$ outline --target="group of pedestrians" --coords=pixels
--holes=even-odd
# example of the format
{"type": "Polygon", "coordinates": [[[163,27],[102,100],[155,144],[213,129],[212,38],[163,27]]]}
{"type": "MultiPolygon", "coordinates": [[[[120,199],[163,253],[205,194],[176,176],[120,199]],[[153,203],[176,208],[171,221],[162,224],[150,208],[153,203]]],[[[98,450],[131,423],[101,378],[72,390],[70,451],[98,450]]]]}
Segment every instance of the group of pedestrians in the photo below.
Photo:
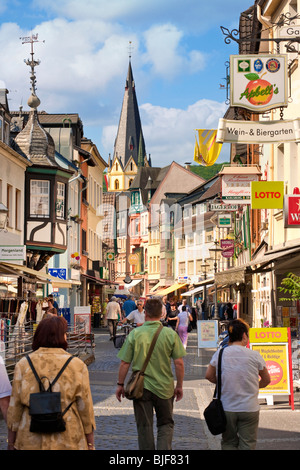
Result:
{"type": "MultiPolygon", "coordinates": [[[[71,356],[67,351],[67,321],[62,317],[52,315],[45,318],[39,323],[34,336],[32,347],[33,351],[29,356],[37,373],[31,367],[28,360],[25,356],[16,364],[12,386],[8,379],[4,363],[0,360],[0,408],[7,423],[8,431],[8,450],[94,450],[95,417],[87,367],[81,359],[71,356]],[[48,433],[32,430],[31,394],[39,394],[39,376],[45,386],[54,381],[52,391],[60,394],[61,406],[63,413],[64,429],[48,433]]],[[[145,321],[138,327],[131,331],[118,354],[120,364],[115,395],[119,402],[125,397],[125,383],[130,368],[134,371],[141,370],[154,336],[161,329],[144,375],[144,386],[142,398],[132,400],[137,428],[139,450],[171,450],[174,428],[173,400],[180,401],[183,397],[184,365],[185,347],[179,334],[181,314],[188,312],[184,303],[177,313],[177,326],[168,328],[162,327],[162,320],[166,306],[158,297],[147,299],[144,306],[145,321]],[[155,443],[153,425],[154,410],[156,414],[157,432],[157,443],[155,443]],[[175,376],[175,384],[172,369],[172,360],[174,364],[175,376]]],[[[222,435],[222,449],[255,449],[259,412],[258,391],[269,384],[270,378],[265,362],[258,352],[247,348],[249,327],[242,319],[231,320],[229,327],[229,342],[222,356],[222,400],[227,420],[226,430],[222,435]]],[[[213,383],[217,381],[217,367],[219,350],[213,356],[206,372],[206,379],[213,383]]],[[[135,310],[131,310],[126,318],[135,310]]]]}

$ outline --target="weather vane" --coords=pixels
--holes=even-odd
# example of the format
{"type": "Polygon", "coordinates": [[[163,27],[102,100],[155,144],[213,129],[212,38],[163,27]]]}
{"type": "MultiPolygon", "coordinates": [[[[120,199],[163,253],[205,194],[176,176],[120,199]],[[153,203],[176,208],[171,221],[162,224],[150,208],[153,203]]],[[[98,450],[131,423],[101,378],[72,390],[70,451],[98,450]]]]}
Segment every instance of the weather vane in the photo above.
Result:
{"type": "Polygon", "coordinates": [[[34,53],[33,44],[36,42],[46,42],[44,41],[39,41],[38,38],[38,34],[32,34],[31,36],[25,37],[21,37],[22,44],[25,44],[30,43],[31,45],[31,50],[30,55],[31,53],[31,59],[24,59],[24,61],[27,65],[31,67],[31,74],[30,78],[32,85],[31,90],[33,95],[36,95],[36,84],[35,67],[39,65],[40,64],[40,60],[34,60],[33,55],[34,57],[34,53]]]}
{"type": "Polygon", "coordinates": [[[132,43],[132,41],[129,41],[128,51],[129,53],[129,59],[131,60],[133,48],[132,43]]]}

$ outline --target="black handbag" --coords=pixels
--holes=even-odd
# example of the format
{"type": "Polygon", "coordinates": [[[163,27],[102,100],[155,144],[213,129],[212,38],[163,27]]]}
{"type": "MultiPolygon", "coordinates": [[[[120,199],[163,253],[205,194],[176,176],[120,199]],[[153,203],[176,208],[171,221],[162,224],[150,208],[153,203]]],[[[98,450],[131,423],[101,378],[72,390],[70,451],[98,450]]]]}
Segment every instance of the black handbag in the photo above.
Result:
{"type": "Polygon", "coordinates": [[[69,357],[55,378],[52,383],[51,383],[47,377],[43,377],[40,379],[28,354],[26,357],[34,375],[39,384],[40,392],[30,394],[29,409],[29,413],[31,417],[30,432],[41,433],[52,433],[63,432],[67,429],[63,417],[64,415],[72,405],[72,401],[66,409],[62,412],[61,405],[61,392],[52,392],[52,387],[61,375],[69,363],[73,358],[73,356],[69,357]],[[49,383],[49,388],[46,390],[41,380],[46,378],[49,383]]]}
{"type": "Polygon", "coordinates": [[[226,417],[221,400],[221,364],[222,356],[224,349],[221,349],[219,354],[218,363],[218,367],[217,384],[215,390],[213,399],[206,409],[204,411],[204,417],[209,430],[213,435],[217,435],[225,432],[226,428],[226,417]]]}

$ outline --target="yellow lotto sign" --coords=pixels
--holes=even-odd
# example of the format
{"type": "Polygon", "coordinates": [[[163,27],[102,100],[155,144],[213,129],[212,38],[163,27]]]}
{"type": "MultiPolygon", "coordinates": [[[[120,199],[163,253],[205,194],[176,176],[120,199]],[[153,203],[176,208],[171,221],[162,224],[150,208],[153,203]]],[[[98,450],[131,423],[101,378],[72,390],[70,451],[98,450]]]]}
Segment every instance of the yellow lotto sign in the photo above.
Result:
{"type": "Polygon", "coordinates": [[[251,181],[251,209],[283,209],[284,191],[284,182],[278,181],[251,181]]]}
{"type": "Polygon", "coordinates": [[[284,343],[288,342],[288,335],[287,328],[249,328],[249,343],[284,343]]]}

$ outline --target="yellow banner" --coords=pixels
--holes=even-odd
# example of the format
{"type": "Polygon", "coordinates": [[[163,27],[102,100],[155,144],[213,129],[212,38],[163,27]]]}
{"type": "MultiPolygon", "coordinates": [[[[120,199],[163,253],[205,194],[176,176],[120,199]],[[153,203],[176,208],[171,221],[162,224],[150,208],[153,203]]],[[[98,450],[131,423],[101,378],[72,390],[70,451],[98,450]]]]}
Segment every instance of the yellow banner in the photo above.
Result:
{"type": "Polygon", "coordinates": [[[198,129],[199,145],[196,137],[196,142],[194,156],[194,161],[205,166],[210,166],[214,164],[219,156],[222,147],[222,143],[216,143],[217,130],[198,129]]]}
{"type": "Polygon", "coordinates": [[[279,343],[277,342],[283,343],[288,342],[288,332],[287,328],[249,328],[249,342],[252,343],[279,343]]]}
{"type": "Polygon", "coordinates": [[[251,209],[283,209],[284,191],[284,181],[251,181],[251,209]]]}

